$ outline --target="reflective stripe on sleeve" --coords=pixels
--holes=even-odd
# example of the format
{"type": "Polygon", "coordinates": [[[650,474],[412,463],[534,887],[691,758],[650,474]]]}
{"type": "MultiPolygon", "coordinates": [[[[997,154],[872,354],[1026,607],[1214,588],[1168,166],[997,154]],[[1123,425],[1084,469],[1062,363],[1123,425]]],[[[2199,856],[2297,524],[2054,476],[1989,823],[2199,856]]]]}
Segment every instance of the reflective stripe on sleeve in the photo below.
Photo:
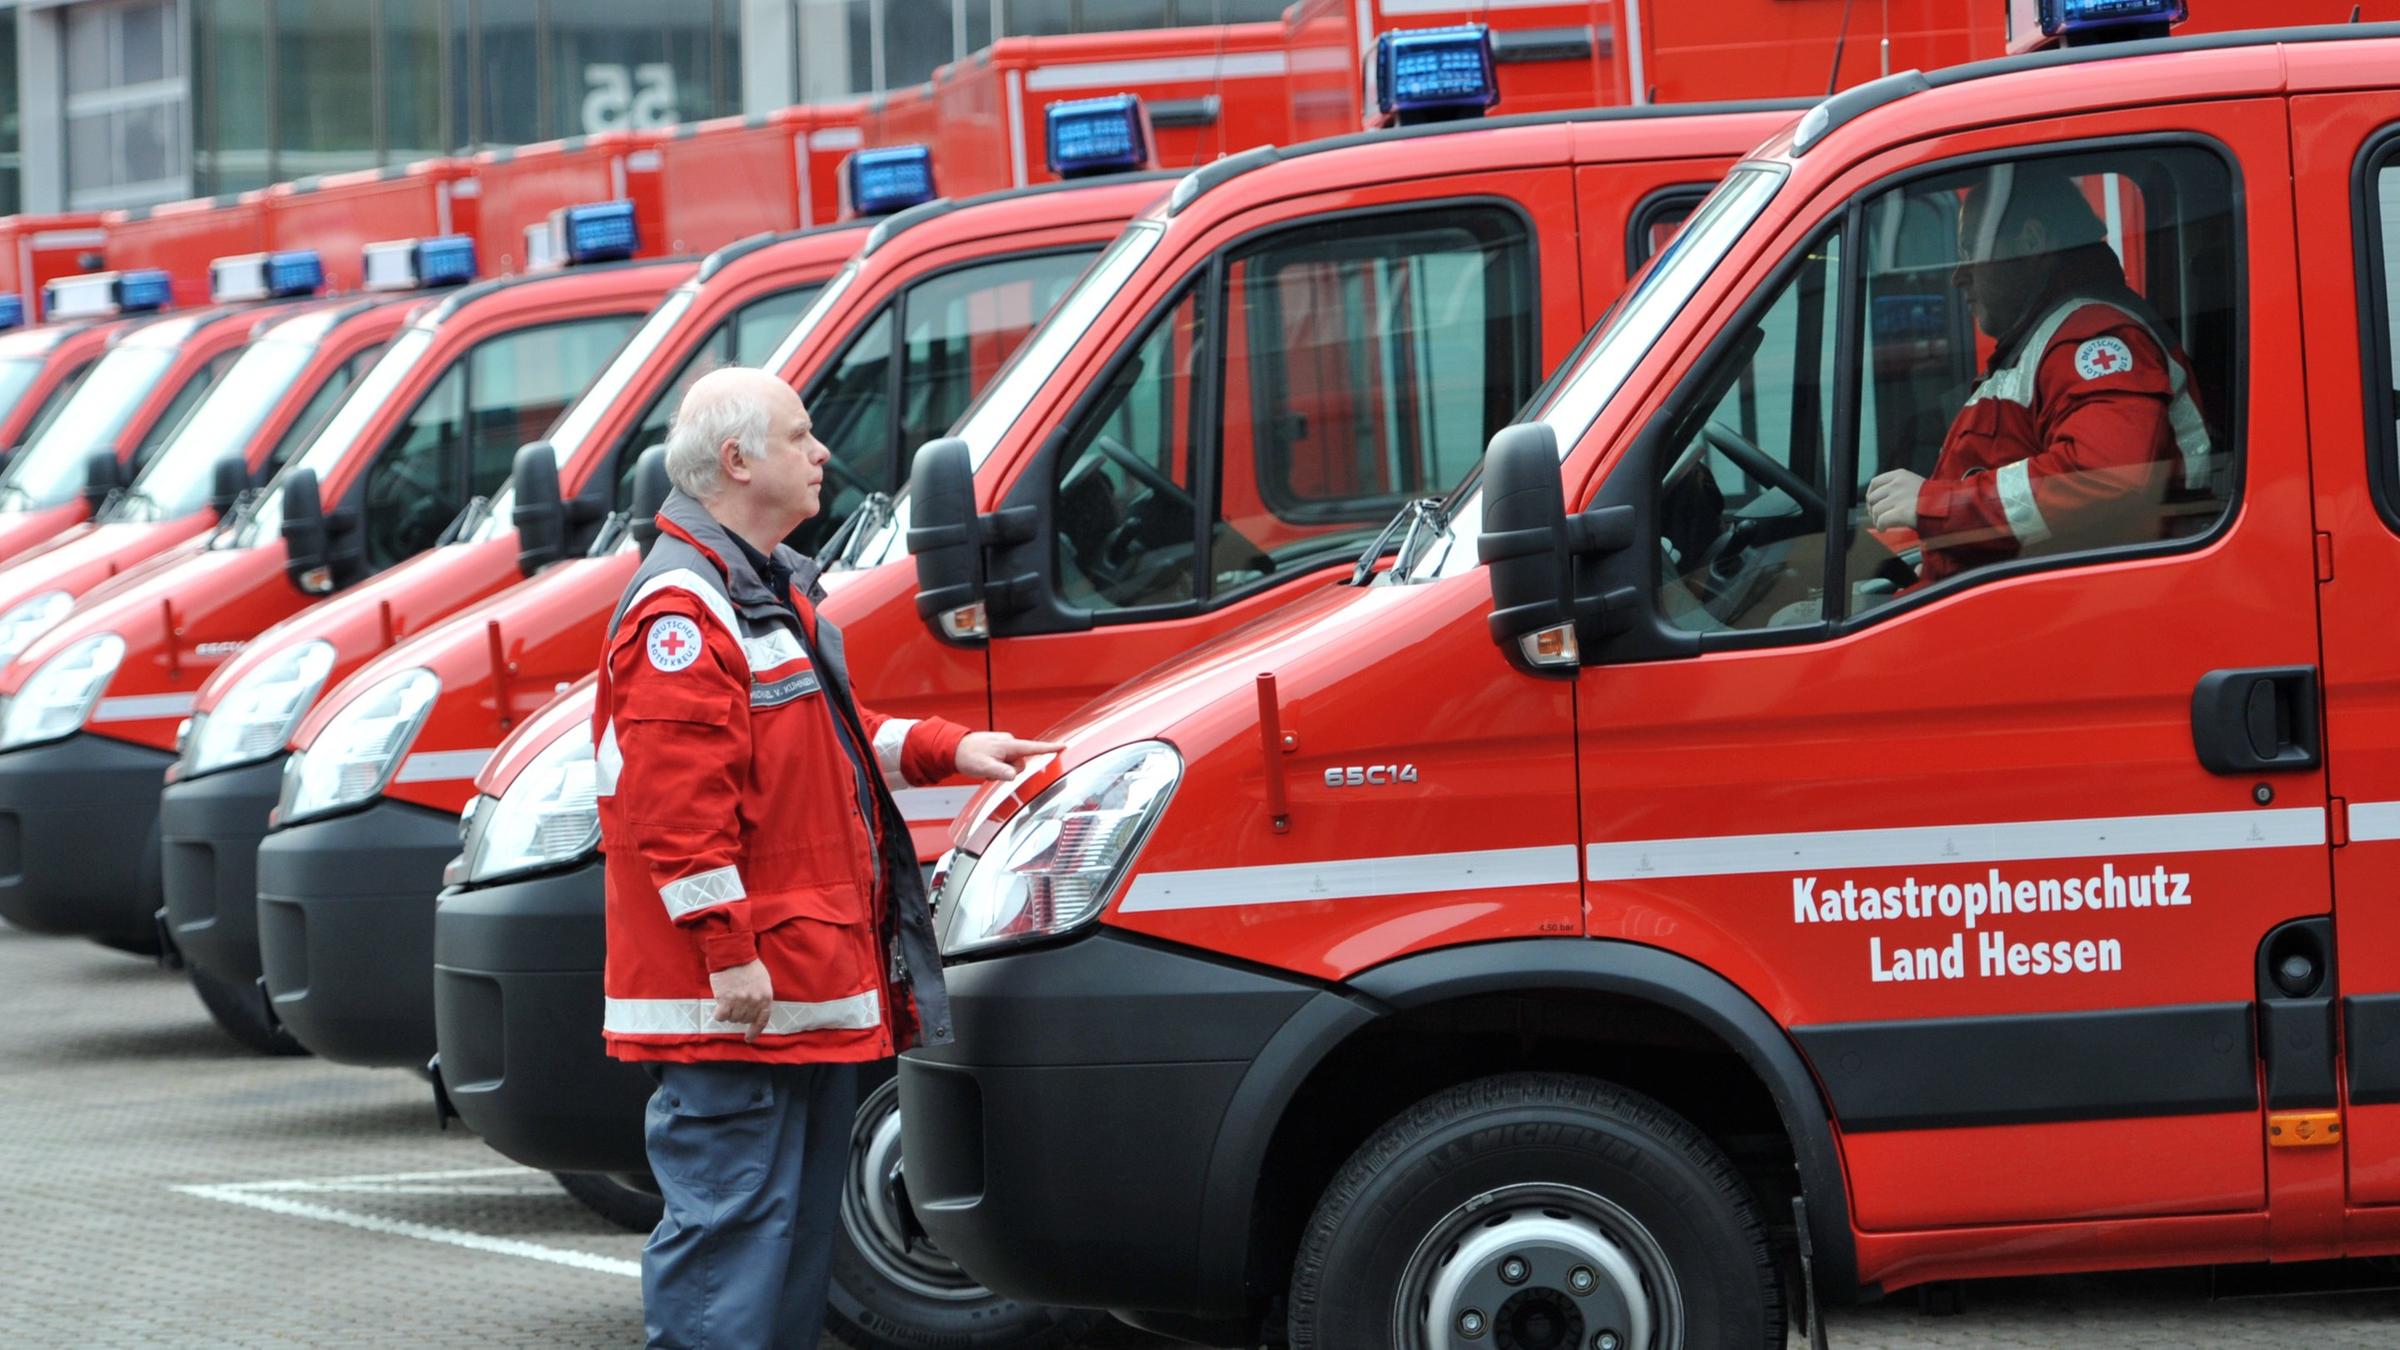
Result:
{"type": "Polygon", "coordinates": [[[719,621],[727,633],[739,639],[740,626],[730,602],[718,589],[689,569],[677,568],[659,574],[644,582],[631,599],[625,602],[620,613],[630,615],[650,596],[664,590],[676,590],[686,592],[701,601],[706,611],[719,621]]]}
{"type": "MultiPolygon", "coordinates": [[[[604,1001],[604,1030],[610,1034],[628,1036],[691,1035],[740,1036],[747,1033],[749,1025],[716,1020],[714,999],[611,999],[604,1001]]],[[[879,991],[870,990],[850,997],[820,1002],[774,1001],[764,1035],[790,1035],[813,1030],[873,1030],[882,1021],[879,991]]]]}
{"type": "Polygon", "coordinates": [[[2030,484],[2029,461],[2020,460],[2001,467],[1996,474],[1998,494],[2010,529],[2021,545],[2031,545],[2047,539],[2052,533],[2038,507],[2030,484]]]}
{"type": "Polygon", "coordinates": [[[614,794],[624,765],[611,720],[606,723],[596,749],[596,797],[608,797],[614,794]]]}
{"type": "Polygon", "coordinates": [[[731,865],[676,880],[662,887],[659,894],[672,919],[679,920],[699,911],[746,898],[746,892],[737,869],[731,865]]]}
{"type": "Polygon", "coordinates": [[[906,784],[902,769],[903,752],[907,736],[917,720],[887,719],[874,734],[874,750],[878,765],[888,785],[896,789],[906,784]]]}

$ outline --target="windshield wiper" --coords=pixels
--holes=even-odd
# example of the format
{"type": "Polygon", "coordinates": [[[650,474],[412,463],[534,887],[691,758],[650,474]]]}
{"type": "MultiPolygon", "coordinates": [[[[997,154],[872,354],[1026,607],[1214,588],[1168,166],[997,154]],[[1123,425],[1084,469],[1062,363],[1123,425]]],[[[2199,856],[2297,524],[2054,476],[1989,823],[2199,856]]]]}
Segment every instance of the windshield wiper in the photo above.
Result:
{"type": "Polygon", "coordinates": [[[1386,549],[1396,532],[1401,536],[1396,551],[1405,552],[1421,521],[1428,515],[1438,515],[1440,499],[1428,497],[1411,500],[1405,503],[1356,560],[1348,585],[1365,585],[1375,570],[1375,563],[1389,551],[1396,550],[1386,549]]]}
{"type": "Polygon", "coordinates": [[[435,547],[441,547],[472,537],[490,515],[491,498],[479,495],[472,498],[461,512],[435,541],[435,547]]]}
{"type": "Polygon", "coordinates": [[[846,570],[853,564],[865,540],[879,531],[891,518],[894,502],[889,494],[878,491],[869,493],[852,515],[819,549],[816,559],[822,571],[846,570]]]}

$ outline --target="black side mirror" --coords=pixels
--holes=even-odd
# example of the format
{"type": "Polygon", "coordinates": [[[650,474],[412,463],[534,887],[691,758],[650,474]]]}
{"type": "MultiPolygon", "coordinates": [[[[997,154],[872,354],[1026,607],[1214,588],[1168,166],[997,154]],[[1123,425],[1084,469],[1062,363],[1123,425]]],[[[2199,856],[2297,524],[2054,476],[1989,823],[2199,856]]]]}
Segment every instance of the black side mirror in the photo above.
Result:
{"type": "Polygon", "coordinates": [[[241,496],[251,485],[250,472],[244,460],[237,455],[230,455],[217,461],[213,467],[208,505],[220,518],[230,511],[241,496]]]}
{"type": "Polygon", "coordinates": [[[1504,427],[1489,444],[1482,472],[1482,526],[1477,557],[1488,569],[1494,604],[1488,622],[1493,639],[1523,668],[1542,673],[1571,673],[1581,660],[1581,645],[1623,625],[1608,621],[1611,615],[1629,616],[1637,600],[1630,591],[1585,598],[1578,591],[1575,560],[1578,555],[1623,552],[1635,531],[1635,510],[1629,506],[1605,506],[1570,517],[1565,509],[1560,459],[1554,429],[1540,422],[1504,427]]]}
{"type": "Polygon", "coordinates": [[[556,456],[548,442],[536,442],[520,448],[513,463],[512,478],[515,499],[512,520],[519,537],[518,567],[526,576],[565,556],[566,512],[561,493],[556,456]]]}
{"type": "Polygon", "coordinates": [[[94,450],[87,458],[87,476],[82,495],[88,507],[96,512],[109,496],[125,486],[124,468],[112,450],[94,450]]]}
{"type": "Polygon", "coordinates": [[[647,447],[638,457],[632,475],[628,528],[641,554],[646,555],[659,536],[657,517],[673,488],[666,472],[666,450],[664,444],[647,447]]]}
{"type": "Polygon", "coordinates": [[[910,525],[905,542],[916,563],[918,586],[916,609],[943,637],[960,643],[988,638],[981,524],[975,508],[973,474],[966,442],[952,437],[927,442],[914,456],[910,481],[910,525]]]}
{"type": "Polygon", "coordinates": [[[282,533],[287,552],[285,567],[288,577],[299,590],[312,595],[328,594],[334,589],[328,535],[317,475],[313,469],[295,469],[288,474],[282,492],[282,533]]]}

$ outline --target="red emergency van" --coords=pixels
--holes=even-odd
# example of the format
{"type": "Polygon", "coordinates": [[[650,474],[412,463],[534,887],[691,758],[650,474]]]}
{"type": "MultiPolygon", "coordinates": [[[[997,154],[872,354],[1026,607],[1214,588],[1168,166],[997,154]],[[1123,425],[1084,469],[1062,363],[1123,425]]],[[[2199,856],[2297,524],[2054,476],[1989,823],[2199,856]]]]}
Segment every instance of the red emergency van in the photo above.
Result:
{"type": "MultiPolygon", "coordinates": [[[[861,228],[839,227],[780,240],[765,236],[721,250],[665,299],[543,442],[518,453],[542,458],[527,469],[545,482],[528,495],[525,472],[493,504],[486,527],[265,630],[201,686],[191,728],[161,798],[162,884],[166,919],[197,988],[226,1029],[259,1049],[298,1048],[258,996],[257,849],[285,782],[285,742],[323,690],[464,609],[560,559],[596,548],[606,557],[624,533],[625,486],[639,450],[662,440],[679,391],[702,371],[727,361],[756,364],[781,341],[866,235],[861,228]]],[[[377,942],[351,943],[342,916],[367,912],[369,899],[403,896],[420,903],[437,888],[440,864],[454,849],[456,803],[482,759],[426,744],[393,770],[385,793],[402,802],[443,799],[431,824],[405,811],[341,812],[372,798],[379,779],[345,771],[334,806],[295,802],[302,817],[336,814],[342,908],[308,916],[311,944],[356,956],[355,976],[325,976],[313,1001],[300,994],[281,1012],[309,1045],[341,1058],[362,1024],[338,1012],[369,991],[330,988],[359,981],[381,994],[399,965],[377,942]],[[411,866],[430,851],[433,859],[411,885],[411,866]]],[[[449,669],[448,701],[472,701],[480,721],[510,725],[549,698],[560,680],[526,649],[527,624],[512,624],[506,633],[479,628],[474,677],[449,669]]],[[[598,635],[584,633],[582,661],[598,635]]],[[[418,1066],[430,1049],[410,1046],[418,1066]]]]}
{"type": "Polygon", "coordinates": [[[171,555],[191,550],[258,484],[267,481],[312,438],[399,327],[417,296],[401,295],[331,301],[254,319],[249,343],[169,435],[155,457],[122,492],[104,501],[94,519],[66,528],[53,541],[0,567],[0,662],[12,657],[35,637],[65,617],[78,599],[120,576],[167,563],[171,555]]]}
{"type": "MultiPolygon", "coordinates": [[[[504,733],[590,667],[604,628],[637,559],[613,539],[595,555],[526,583],[501,604],[472,609],[396,648],[373,640],[372,611],[360,635],[336,637],[332,610],[284,626],[258,649],[333,639],[339,673],[374,658],[297,721],[275,821],[256,855],[261,954],[275,1013],[307,1048],[341,1062],[422,1067],[436,1049],[428,968],[432,939],[431,897],[458,845],[457,814],[473,797],[473,778],[504,733]],[[378,710],[395,698],[418,700],[404,735],[384,735],[378,710]]],[[[879,224],[829,297],[762,361],[804,392],[839,489],[827,494],[834,520],[896,489],[898,467],[919,440],[949,426],[1105,242],[1170,185],[1157,174],[1128,174],[1042,191],[927,205],[879,224]]],[[[662,439],[676,391],[649,385],[645,437],[625,442],[626,454],[662,439]]],[[[440,586],[444,599],[481,598],[497,581],[440,586]]],[[[411,599],[411,614],[454,612],[411,599]]],[[[820,267],[840,261],[818,244],[820,267]]]]}
{"type": "Polygon", "coordinates": [[[637,256],[659,256],[669,235],[660,180],[662,129],[618,131],[484,151],[473,158],[476,189],[475,234],[479,258],[493,275],[545,269],[560,261],[563,213],[577,204],[604,202],[625,206],[637,256]]]}
{"type": "Polygon", "coordinates": [[[671,252],[696,252],[724,245],[762,230],[787,231],[834,223],[840,214],[840,175],[844,158],[860,145],[860,102],[794,106],[743,117],[731,117],[679,125],[657,144],[659,188],[665,203],[666,249],[671,252]]]}
{"type": "Polygon", "coordinates": [[[357,292],[363,284],[369,245],[409,239],[476,235],[482,186],[469,159],[439,158],[402,165],[311,177],[274,185],[264,190],[264,248],[272,252],[308,248],[324,259],[328,288],[335,293],[357,292]]]}
{"type": "MultiPolygon", "coordinates": [[[[154,269],[167,275],[172,292],[167,302],[180,309],[210,304],[210,266],[215,259],[249,254],[268,249],[266,191],[257,190],[102,213],[102,229],[107,237],[106,260],[113,270],[130,273],[154,269]]],[[[45,294],[43,316],[62,317],[51,310],[45,294]]]]}
{"type": "Polygon", "coordinates": [[[543,434],[691,264],[673,262],[605,265],[471,285],[425,307],[358,382],[337,413],[259,501],[195,555],[86,603],[0,670],[0,834],[0,915],[26,929],[91,935],[122,946],[155,947],[159,888],[156,833],[158,790],[200,683],[269,625],[337,591],[404,564],[445,538],[486,530],[490,498],[506,480],[518,446],[543,434]]]}
{"type": "Polygon", "coordinates": [[[0,335],[0,454],[11,454],[32,439],[63,405],[115,337],[144,321],[138,318],[86,319],[48,322],[0,335]]]}
{"type": "MultiPolygon", "coordinates": [[[[1613,297],[1625,278],[1739,153],[1792,116],[1786,108],[1457,123],[1243,157],[1186,180],[1167,207],[1137,221],[958,430],[957,494],[1014,515],[1017,539],[1070,541],[1075,572],[1019,586],[1011,607],[970,622],[943,605],[921,618],[916,574],[898,546],[927,487],[922,469],[902,518],[861,539],[823,608],[875,656],[865,697],[888,711],[1033,730],[1129,674],[1345,576],[1393,537],[1384,527],[1403,503],[1453,483],[1613,297]],[[1183,596],[1201,525],[1175,505],[1195,498],[1225,504],[1208,528],[1215,567],[1183,596]],[[1063,625],[1041,620],[1071,606],[1081,613],[1063,625]],[[1196,483],[1191,465],[1223,465],[1196,483]]],[[[648,1081],[601,1058],[596,1037],[562,1045],[558,1027],[589,1024],[601,966],[587,690],[576,692],[585,720],[545,712],[548,743],[502,756],[484,776],[456,882],[435,914],[436,1000],[443,1081],[453,1108],[518,1158],[639,1173],[639,1105],[648,1081]]],[[[947,788],[903,792],[904,807],[929,845],[969,792],[947,788]]],[[[909,1234],[912,1221],[889,1180],[861,1191],[862,1232],[909,1234]]],[[[869,1094],[857,1136],[896,1160],[897,1118],[888,1089],[869,1094]]]]}
{"type": "MultiPolygon", "coordinates": [[[[55,278],[100,270],[106,266],[106,235],[99,212],[0,216],[0,292],[16,297],[16,323],[35,322],[43,318],[40,303],[43,286],[55,278]]],[[[6,317],[5,299],[0,299],[0,317],[6,317]]]]}
{"type": "MultiPolygon", "coordinates": [[[[212,287],[220,302],[199,310],[169,314],[112,329],[104,353],[0,473],[0,561],[55,545],[109,497],[147,469],[242,352],[256,324],[322,287],[322,274],[305,253],[289,255],[288,265],[268,284],[265,255],[219,261],[232,285],[212,287]]],[[[154,313],[168,302],[169,277],[154,270],[90,274],[51,282],[47,307],[63,317],[106,318],[129,313],[154,313]]]]}
{"type": "MultiPolygon", "coordinates": [[[[2400,1251],[2391,923],[2378,880],[2399,856],[2386,582],[2395,554],[2392,300],[2400,196],[2399,27],[2357,26],[2104,45],[1891,77],[1828,100],[1739,166],[1647,273],[1534,419],[1495,438],[1480,479],[1417,524],[1388,575],[1319,596],[1122,690],[1065,724],[1066,754],[968,805],[938,899],[958,1042],[901,1065],[910,1198],[940,1247],[1004,1293],[1121,1309],[1188,1334],[1255,1335],[1272,1309],[1295,1347],[1467,1346],[1562,1324],[1624,1344],[1776,1344],[1787,1306],[1959,1277],[2400,1251]]],[[[2131,6],[2065,6],[2056,15],[2123,18],[2131,6]]]]}

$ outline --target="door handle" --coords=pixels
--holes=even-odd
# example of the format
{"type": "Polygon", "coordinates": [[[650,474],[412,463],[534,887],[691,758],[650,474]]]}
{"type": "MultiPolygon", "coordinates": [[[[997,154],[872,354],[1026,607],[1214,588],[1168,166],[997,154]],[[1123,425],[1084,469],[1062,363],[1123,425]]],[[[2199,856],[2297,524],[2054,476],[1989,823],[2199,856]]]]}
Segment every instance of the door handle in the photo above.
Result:
{"type": "Polygon", "coordinates": [[[2201,764],[2213,773],[2233,775],[2315,768],[2321,761],[2317,670],[2311,666],[2213,670],[2202,677],[2193,694],[2192,721],[2195,748],[2201,764]]]}

